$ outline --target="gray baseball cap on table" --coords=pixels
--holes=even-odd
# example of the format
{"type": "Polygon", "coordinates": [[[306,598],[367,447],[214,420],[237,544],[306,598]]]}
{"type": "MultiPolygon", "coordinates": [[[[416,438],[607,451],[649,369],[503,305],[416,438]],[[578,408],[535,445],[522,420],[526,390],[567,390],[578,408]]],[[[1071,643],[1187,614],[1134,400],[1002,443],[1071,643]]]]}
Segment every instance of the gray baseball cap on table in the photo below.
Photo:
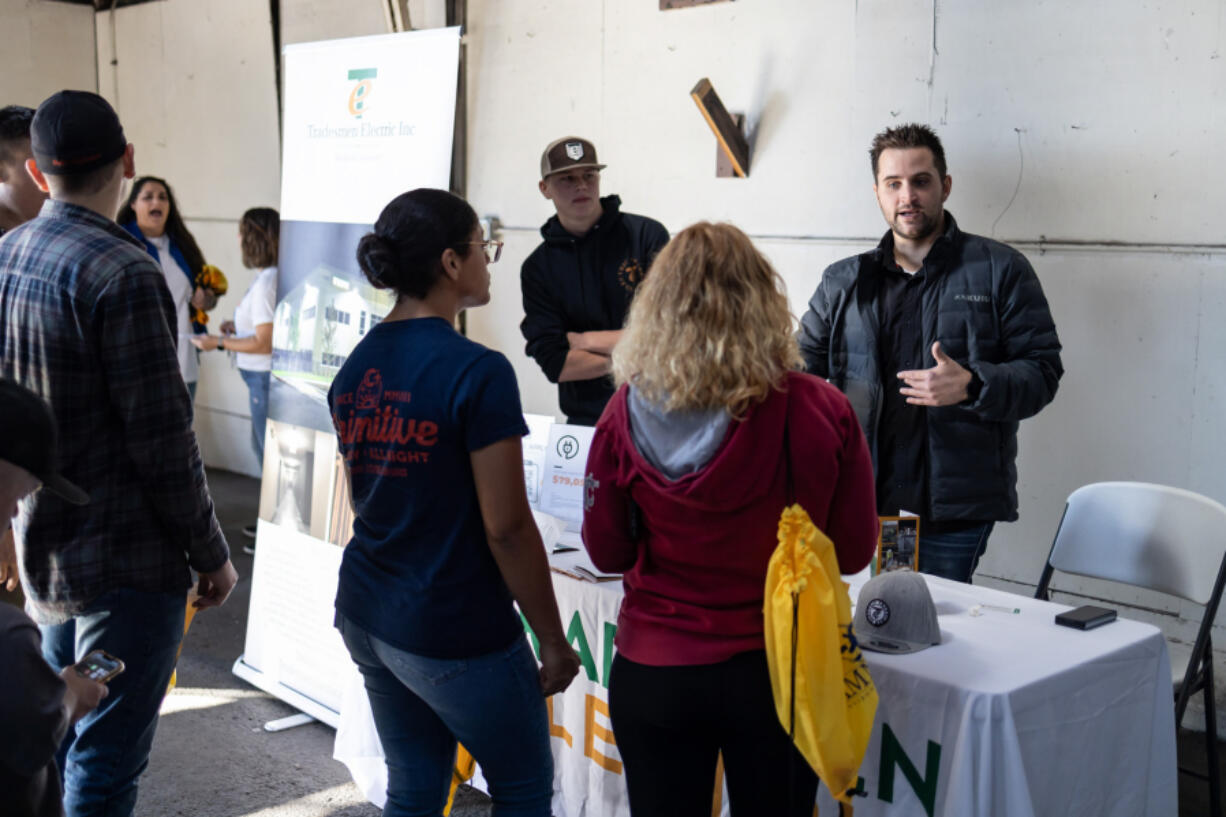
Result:
{"type": "Polygon", "coordinates": [[[912,653],[940,643],[941,637],[935,605],[923,575],[909,570],[897,570],[880,574],[869,580],[861,589],[857,600],[853,631],[861,648],[890,653],[912,653]]]}

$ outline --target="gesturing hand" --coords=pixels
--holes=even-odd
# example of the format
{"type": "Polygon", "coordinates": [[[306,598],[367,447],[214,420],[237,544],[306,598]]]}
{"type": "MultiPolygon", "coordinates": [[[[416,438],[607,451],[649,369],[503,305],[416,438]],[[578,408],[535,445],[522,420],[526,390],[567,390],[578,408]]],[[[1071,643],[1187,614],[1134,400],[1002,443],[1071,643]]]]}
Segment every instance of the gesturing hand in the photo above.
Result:
{"type": "Polygon", "coordinates": [[[900,391],[908,404],[935,407],[955,405],[967,399],[968,395],[967,389],[972,377],[971,372],[943,353],[939,341],[934,343],[931,350],[937,365],[927,369],[901,371],[896,376],[906,384],[900,391]]]}

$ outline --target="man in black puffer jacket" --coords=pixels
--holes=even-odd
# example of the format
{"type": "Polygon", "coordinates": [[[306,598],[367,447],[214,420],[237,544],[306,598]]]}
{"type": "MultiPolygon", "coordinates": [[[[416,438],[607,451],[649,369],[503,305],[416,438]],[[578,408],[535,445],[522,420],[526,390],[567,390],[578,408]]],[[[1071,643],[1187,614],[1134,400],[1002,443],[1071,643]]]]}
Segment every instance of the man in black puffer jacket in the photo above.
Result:
{"type": "Polygon", "coordinates": [[[943,205],[952,190],[941,143],[931,128],[914,124],[888,129],[875,137],[870,153],[878,202],[891,229],[875,250],[837,262],[826,270],[802,320],[799,341],[808,371],[831,381],[850,398],[869,441],[876,471],[878,510],[884,516],[913,513],[921,517],[919,559],[921,571],[969,582],[995,522],[1017,520],[1016,461],[1018,422],[1037,413],[1053,399],[1062,373],[1061,346],[1041,285],[1025,256],[1005,244],[962,232],[943,205]]]}
{"type": "Polygon", "coordinates": [[[549,380],[559,385],[559,404],[571,424],[594,425],[614,391],[609,373],[612,348],[618,340],[633,295],[659,250],[668,242],[668,232],[658,221],[621,211],[618,195],[599,198],[600,169],[593,144],[578,137],[565,137],[550,144],[542,155],[540,190],[554,204],[557,212],[540,230],[544,240],[522,265],[521,280],[525,317],[521,324],[528,355],[535,359],[549,380]]]}

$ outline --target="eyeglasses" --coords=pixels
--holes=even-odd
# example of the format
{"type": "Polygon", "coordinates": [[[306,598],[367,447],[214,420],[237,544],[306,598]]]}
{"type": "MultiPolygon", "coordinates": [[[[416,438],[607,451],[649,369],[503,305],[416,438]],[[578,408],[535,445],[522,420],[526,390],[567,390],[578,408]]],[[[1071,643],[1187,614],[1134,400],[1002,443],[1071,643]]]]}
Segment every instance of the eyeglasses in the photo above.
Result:
{"type": "Polygon", "coordinates": [[[482,246],[488,264],[489,263],[494,263],[498,261],[501,255],[503,245],[503,241],[489,240],[484,241],[468,242],[469,244],[482,246]]]}

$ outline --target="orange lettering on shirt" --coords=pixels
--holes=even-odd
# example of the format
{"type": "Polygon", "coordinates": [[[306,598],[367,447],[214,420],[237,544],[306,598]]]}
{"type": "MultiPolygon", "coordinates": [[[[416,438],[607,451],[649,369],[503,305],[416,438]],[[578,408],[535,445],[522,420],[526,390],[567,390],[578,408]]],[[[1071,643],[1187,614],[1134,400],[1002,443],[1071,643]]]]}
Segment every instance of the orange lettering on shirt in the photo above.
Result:
{"type": "Polygon", "coordinates": [[[338,414],[333,415],[333,421],[342,445],[352,445],[364,442],[377,443],[396,443],[400,445],[415,443],[420,446],[434,446],[438,440],[438,426],[436,422],[401,417],[398,409],[386,406],[368,415],[358,416],[352,409],[345,418],[338,414]]]}

